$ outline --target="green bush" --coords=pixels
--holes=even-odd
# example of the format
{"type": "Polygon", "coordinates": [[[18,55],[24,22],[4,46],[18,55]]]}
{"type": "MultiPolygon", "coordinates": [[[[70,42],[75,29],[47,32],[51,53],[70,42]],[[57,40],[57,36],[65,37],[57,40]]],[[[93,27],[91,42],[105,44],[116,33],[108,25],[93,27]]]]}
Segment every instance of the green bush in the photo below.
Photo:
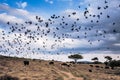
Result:
{"type": "Polygon", "coordinates": [[[113,67],[120,67],[120,60],[113,60],[109,62],[109,66],[113,69],[115,68],[113,67]]]}

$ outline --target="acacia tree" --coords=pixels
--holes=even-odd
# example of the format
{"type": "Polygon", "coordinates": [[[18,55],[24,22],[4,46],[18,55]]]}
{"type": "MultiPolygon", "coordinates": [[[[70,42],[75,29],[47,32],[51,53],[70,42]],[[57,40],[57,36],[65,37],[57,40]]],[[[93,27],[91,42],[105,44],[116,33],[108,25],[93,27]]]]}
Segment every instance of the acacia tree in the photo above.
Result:
{"type": "Polygon", "coordinates": [[[109,56],[107,56],[103,57],[107,60],[104,62],[107,67],[109,64],[112,60],[113,59],[109,56]]]}
{"type": "Polygon", "coordinates": [[[103,57],[107,60],[105,61],[108,62],[112,60],[113,59],[109,56],[108,56],[103,57]]]}
{"type": "Polygon", "coordinates": [[[99,59],[96,57],[95,57],[90,60],[93,60],[94,62],[98,62],[99,59]]]}
{"type": "Polygon", "coordinates": [[[83,59],[83,56],[79,54],[75,54],[68,56],[68,58],[73,59],[74,59],[74,60],[76,64],[78,59],[83,59]]]}

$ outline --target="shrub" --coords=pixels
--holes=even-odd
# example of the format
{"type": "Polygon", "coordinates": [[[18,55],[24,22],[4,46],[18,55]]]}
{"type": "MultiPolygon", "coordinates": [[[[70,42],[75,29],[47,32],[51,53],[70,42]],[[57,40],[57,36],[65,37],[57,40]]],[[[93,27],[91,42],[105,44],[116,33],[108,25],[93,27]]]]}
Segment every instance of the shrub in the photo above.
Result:
{"type": "Polygon", "coordinates": [[[120,60],[113,60],[109,62],[109,66],[113,69],[115,68],[113,67],[120,67],[120,60]]]}
{"type": "Polygon", "coordinates": [[[5,76],[1,76],[0,79],[1,80],[19,80],[19,78],[10,76],[8,75],[3,75],[5,76]]]}

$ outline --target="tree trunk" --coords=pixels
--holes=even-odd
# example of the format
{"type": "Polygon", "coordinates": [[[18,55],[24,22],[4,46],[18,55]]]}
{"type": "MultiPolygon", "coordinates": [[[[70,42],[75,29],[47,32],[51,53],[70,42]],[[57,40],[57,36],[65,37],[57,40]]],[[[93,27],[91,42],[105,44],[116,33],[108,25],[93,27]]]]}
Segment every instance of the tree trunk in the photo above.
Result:
{"type": "Polygon", "coordinates": [[[75,60],[75,63],[77,63],[77,59],[73,59],[75,60]]]}

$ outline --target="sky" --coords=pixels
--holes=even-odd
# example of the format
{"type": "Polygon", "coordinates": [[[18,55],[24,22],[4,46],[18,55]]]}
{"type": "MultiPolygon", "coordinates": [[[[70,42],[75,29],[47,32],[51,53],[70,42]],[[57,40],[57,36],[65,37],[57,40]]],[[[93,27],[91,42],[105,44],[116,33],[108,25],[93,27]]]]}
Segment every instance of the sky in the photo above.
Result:
{"type": "Polygon", "coordinates": [[[115,59],[120,59],[118,56],[120,56],[120,4],[120,0],[0,0],[0,54],[14,56],[26,57],[30,58],[47,59],[45,60],[53,59],[61,61],[67,61],[71,60],[67,58],[68,55],[73,54],[79,53],[84,56],[83,60],[87,60],[89,61],[94,57],[99,57],[101,61],[104,61],[104,56],[108,55],[114,58],[115,59]],[[43,21],[39,22],[38,18],[43,21]],[[32,22],[31,24],[28,22],[32,22]],[[27,34],[24,33],[26,32],[27,34]]]}

